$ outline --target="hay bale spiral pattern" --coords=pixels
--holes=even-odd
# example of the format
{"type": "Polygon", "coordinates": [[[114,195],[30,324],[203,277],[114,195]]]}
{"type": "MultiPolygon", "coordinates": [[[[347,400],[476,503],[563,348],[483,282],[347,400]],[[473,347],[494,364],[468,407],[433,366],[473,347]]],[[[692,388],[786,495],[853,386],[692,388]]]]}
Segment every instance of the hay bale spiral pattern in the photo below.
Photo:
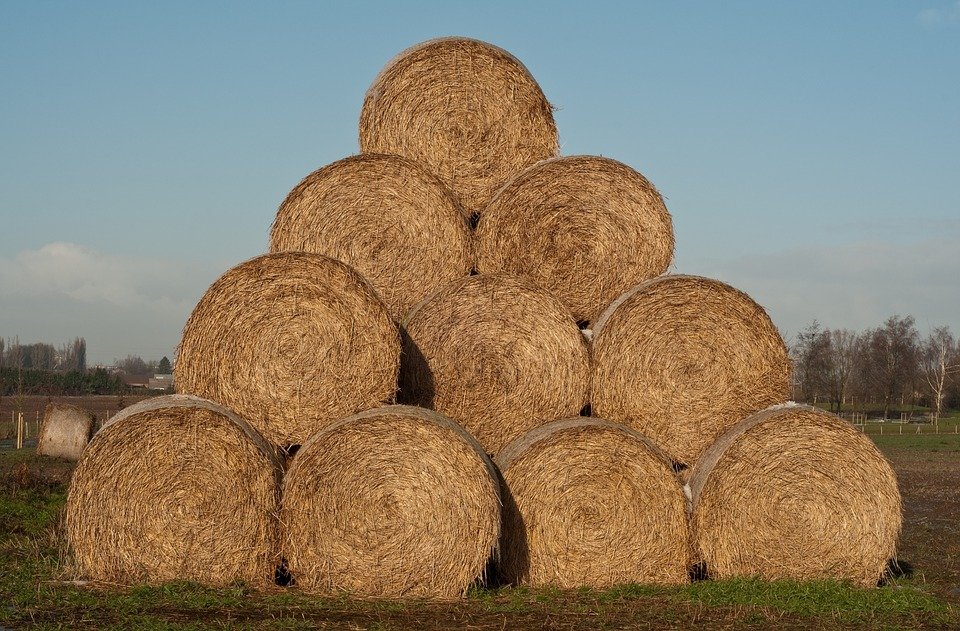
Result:
{"type": "Polygon", "coordinates": [[[232,268],[212,285],[198,303],[185,326],[174,372],[178,391],[208,398],[237,412],[275,445],[299,444],[322,427],[357,411],[390,402],[395,394],[400,352],[399,331],[373,289],[356,271],[339,261],[313,253],[287,252],[260,256],[232,268]]]}
{"type": "Polygon", "coordinates": [[[549,423],[510,443],[495,460],[503,475],[505,494],[500,571],[502,580],[511,584],[552,585],[564,588],[587,586],[602,588],[625,583],[679,584],[688,582],[689,555],[686,501],[679,481],[665,455],[653,443],[628,428],[598,419],[575,418],[549,423]]]}
{"type": "Polygon", "coordinates": [[[249,425],[231,412],[211,402],[189,396],[171,395],[149,399],[124,409],[103,426],[87,447],[74,473],[66,504],[66,533],[79,571],[88,578],[116,583],[157,582],[188,579],[210,585],[226,585],[239,580],[258,586],[271,585],[279,558],[279,529],[278,525],[280,464],[275,452],[249,425]]]}
{"type": "Polygon", "coordinates": [[[398,597],[414,596],[443,598],[461,596],[482,573],[497,542],[500,524],[499,490],[492,465],[478,444],[460,427],[438,413],[408,406],[389,406],[355,415],[318,433],[302,446],[285,478],[282,520],[285,526],[284,554],[296,584],[305,591],[325,593],[344,591],[359,595],[398,597]]]}
{"type": "Polygon", "coordinates": [[[537,83],[522,63],[506,51],[486,43],[466,38],[442,38],[425,42],[404,51],[388,63],[366,93],[359,124],[361,152],[397,154],[418,161],[443,180],[460,201],[468,214],[480,212],[498,188],[517,173],[536,162],[556,155],[558,148],[557,131],[550,106],[537,83]]]}
{"type": "Polygon", "coordinates": [[[721,433],[751,413],[787,399],[789,388],[790,365],[784,342],[766,312],[747,295],[719,281],[695,276],[663,276],[641,284],[624,293],[602,314],[593,330],[591,404],[594,415],[630,426],[655,441],[676,461],[690,466],[721,433]]]}
{"type": "Polygon", "coordinates": [[[351,265],[367,279],[385,302],[395,320],[400,321],[408,310],[437,288],[457,278],[468,275],[473,265],[469,225],[456,201],[440,180],[412,161],[396,156],[370,154],[350,157],[330,164],[312,173],[290,192],[278,210],[270,235],[270,251],[303,251],[326,255],[351,265]]]}
{"type": "Polygon", "coordinates": [[[872,442],[839,417],[807,406],[776,407],[756,414],[733,427],[706,451],[691,473],[692,527],[697,548],[711,577],[758,576],[767,579],[845,579],[867,587],[876,586],[894,552],[901,525],[901,501],[894,470],[872,442]]]}
{"type": "Polygon", "coordinates": [[[446,285],[412,311],[405,325],[404,350],[400,381],[400,398],[405,402],[434,409],[454,419],[472,433],[489,454],[495,454],[511,440],[544,423],[578,414],[585,403],[589,376],[588,346],[571,315],[558,299],[527,281],[503,275],[477,275],[446,285]]]}
{"type": "Polygon", "coordinates": [[[477,270],[481,273],[503,272],[529,278],[562,299],[577,320],[591,322],[620,294],[631,287],[666,271],[673,257],[674,239],[671,218],[659,193],[643,175],[615,160],[592,156],[572,156],[551,159],[536,164],[514,178],[498,192],[482,213],[476,232],[477,270]]]}

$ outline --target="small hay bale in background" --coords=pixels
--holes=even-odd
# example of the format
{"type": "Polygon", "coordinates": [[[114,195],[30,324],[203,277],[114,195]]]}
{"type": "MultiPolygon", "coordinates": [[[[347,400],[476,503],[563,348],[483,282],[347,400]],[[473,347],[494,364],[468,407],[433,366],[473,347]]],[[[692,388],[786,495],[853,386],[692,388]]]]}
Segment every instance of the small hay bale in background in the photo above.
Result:
{"type": "Polygon", "coordinates": [[[387,64],[374,81],[366,94],[359,123],[361,152],[397,154],[418,161],[443,180],[463,205],[468,216],[482,211],[497,189],[526,167],[558,153],[558,137],[551,107],[535,80],[521,62],[504,50],[480,41],[463,38],[441,38],[422,43],[402,52],[387,64]]]}
{"type": "Polygon", "coordinates": [[[591,402],[593,415],[630,426],[656,442],[672,459],[689,467],[722,432],[749,414],[785,400],[789,392],[790,365],[784,342],[766,312],[747,295],[719,281],[700,277],[676,275],[656,278],[630,289],[608,307],[593,329],[591,402]]]}
{"type": "Polygon", "coordinates": [[[502,272],[528,278],[561,298],[579,322],[593,322],[615,298],[627,289],[666,271],[673,257],[674,239],[671,218],[659,193],[643,175],[615,160],[592,156],[572,156],[551,159],[536,164],[514,178],[498,192],[482,213],[476,232],[477,269],[480,274],[502,272]]]}
{"type": "Polygon", "coordinates": [[[456,201],[440,180],[416,163],[398,156],[368,154],[346,158],[315,171],[291,191],[278,210],[270,235],[270,251],[303,251],[326,255],[351,265],[367,279],[385,302],[393,318],[399,322],[407,311],[433,291],[446,283],[469,274],[473,265],[469,225],[456,201]]]}
{"type": "Polygon", "coordinates": [[[846,579],[864,586],[876,586],[894,552],[902,521],[900,496],[894,471],[872,442],[847,422],[831,414],[806,406],[777,406],[751,416],[730,429],[708,449],[694,467],[690,481],[692,500],[692,530],[697,549],[711,577],[756,576],[766,579],[846,579]]]}
{"type": "Polygon", "coordinates": [[[366,596],[447,598],[461,596],[482,573],[497,543],[500,524],[500,497],[494,469],[479,445],[465,430],[438,413],[409,406],[388,406],[352,416],[319,432],[300,448],[285,478],[281,519],[285,529],[283,550],[293,581],[305,591],[327,593],[343,591],[366,596]]]}
{"type": "Polygon", "coordinates": [[[400,352],[399,332],[379,297],[359,273],[340,261],[316,254],[288,252],[261,256],[237,265],[218,279],[199,301],[185,326],[177,354],[175,377],[178,391],[211,399],[248,420],[266,439],[277,445],[299,444],[322,427],[358,411],[390,402],[395,394],[400,352]]]}
{"type": "Polygon", "coordinates": [[[648,440],[629,428],[598,419],[572,418],[541,426],[506,446],[496,459],[505,485],[500,571],[500,579],[509,584],[552,585],[564,588],[583,586],[603,588],[626,583],[686,584],[690,562],[686,501],[680,483],[664,453],[648,440]]]}
{"type": "Polygon", "coordinates": [[[92,435],[95,422],[95,416],[87,410],[70,404],[52,403],[46,406],[39,430],[36,452],[39,455],[62,458],[73,461],[79,460],[92,435]]]}
{"type": "Polygon", "coordinates": [[[90,579],[124,584],[188,579],[210,585],[226,585],[240,579],[258,587],[272,584],[279,559],[279,529],[278,525],[280,464],[275,451],[241,418],[212,402],[190,396],[170,395],[146,400],[126,408],[109,420],[92,440],[74,472],[66,504],[66,532],[79,571],[90,579]]]}
{"type": "Polygon", "coordinates": [[[503,275],[476,275],[449,284],[412,310],[405,325],[404,348],[400,381],[400,399],[447,414],[473,434],[489,454],[497,454],[505,444],[541,424],[578,414],[586,401],[589,376],[588,345],[569,312],[557,298],[527,281],[503,275]]]}

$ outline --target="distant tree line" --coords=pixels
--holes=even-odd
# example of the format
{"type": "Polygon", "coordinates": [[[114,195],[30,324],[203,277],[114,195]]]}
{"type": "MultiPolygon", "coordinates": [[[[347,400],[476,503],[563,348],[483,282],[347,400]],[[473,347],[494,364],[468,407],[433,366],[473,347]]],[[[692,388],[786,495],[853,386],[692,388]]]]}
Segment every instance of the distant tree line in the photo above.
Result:
{"type": "Polygon", "coordinates": [[[863,331],[824,328],[815,320],[798,334],[789,348],[794,366],[793,400],[825,404],[838,413],[842,408],[881,414],[887,419],[896,407],[922,406],[939,415],[948,409],[960,407],[960,344],[947,326],[935,327],[925,338],[917,331],[914,318],[895,315],[887,319],[881,326],[863,331]]]}
{"type": "Polygon", "coordinates": [[[29,369],[64,372],[75,371],[85,371],[87,367],[86,356],[86,343],[84,338],[78,337],[71,342],[66,343],[57,348],[51,344],[45,343],[21,344],[18,337],[13,340],[0,339],[0,368],[29,369]]]}
{"type": "Polygon", "coordinates": [[[112,375],[103,368],[82,371],[76,370],[57,372],[27,368],[1,367],[0,372],[0,395],[5,396],[30,395],[57,396],[108,395],[124,394],[129,390],[119,375],[112,375]]]}

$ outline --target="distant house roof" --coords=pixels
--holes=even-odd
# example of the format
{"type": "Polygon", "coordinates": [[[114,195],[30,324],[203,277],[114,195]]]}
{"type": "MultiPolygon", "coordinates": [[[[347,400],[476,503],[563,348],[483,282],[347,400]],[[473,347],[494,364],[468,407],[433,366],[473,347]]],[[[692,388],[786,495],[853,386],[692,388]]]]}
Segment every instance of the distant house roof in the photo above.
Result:
{"type": "Polygon", "coordinates": [[[148,388],[154,390],[165,390],[173,387],[173,374],[154,374],[152,378],[149,379],[148,388]]]}
{"type": "Polygon", "coordinates": [[[149,382],[152,377],[148,374],[137,375],[135,374],[123,374],[122,379],[127,386],[134,387],[140,387],[145,388],[149,386],[149,382]]]}

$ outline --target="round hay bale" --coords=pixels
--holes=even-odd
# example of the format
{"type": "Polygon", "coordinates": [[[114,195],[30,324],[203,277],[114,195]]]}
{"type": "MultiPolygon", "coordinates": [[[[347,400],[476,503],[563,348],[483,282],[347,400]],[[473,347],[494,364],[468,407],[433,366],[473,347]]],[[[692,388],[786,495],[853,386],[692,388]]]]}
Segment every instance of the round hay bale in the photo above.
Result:
{"type": "Polygon", "coordinates": [[[338,260],[310,253],[286,252],[261,256],[237,265],[215,281],[196,306],[184,328],[175,366],[175,381],[179,392],[205,397],[227,407],[249,421],[268,440],[277,445],[299,444],[322,427],[357,411],[390,402],[395,394],[400,352],[399,331],[372,287],[353,269],[338,260]]]}
{"type": "Polygon", "coordinates": [[[483,211],[476,232],[476,264],[479,274],[501,272],[528,278],[558,296],[580,322],[593,322],[608,304],[628,288],[665,272],[673,257],[674,239],[671,218],[659,193],[644,176],[624,164],[607,158],[591,156],[573,156],[550,159],[536,164],[514,178],[499,191],[483,211]]]}
{"type": "Polygon", "coordinates": [[[459,199],[468,215],[480,212],[500,186],[528,166],[558,154],[558,136],[550,105],[533,77],[520,61],[504,50],[481,41],[456,37],[434,39],[405,50],[388,63],[376,78],[366,94],[359,122],[359,138],[362,152],[397,154],[416,160],[440,177],[459,199]]]}
{"type": "Polygon", "coordinates": [[[325,593],[343,591],[366,596],[450,598],[462,595],[482,573],[496,545],[500,526],[499,488],[492,465],[472,436],[448,418],[427,409],[396,405],[363,412],[317,432],[298,452],[285,478],[281,520],[285,527],[284,555],[295,584],[307,591],[325,593]]]}
{"type": "Polygon", "coordinates": [[[406,322],[399,394],[402,401],[441,411],[465,427],[490,454],[496,454],[506,443],[547,422],[578,414],[586,401],[589,377],[588,345],[569,312],[558,299],[528,281],[503,275],[475,275],[447,285],[414,309],[406,322]]]}
{"type": "Polygon", "coordinates": [[[395,320],[400,321],[408,310],[437,288],[457,278],[469,275],[473,264],[470,227],[458,204],[440,180],[414,162],[398,156],[368,154],[347,158],[323,167],[306,177],[287,197],[278,210],[270,235],[270,251],[303,251],[326,255],[351,265],[369,281],[384,301],[395,320]]]}
{"type": "Polygon", "coordinates": [[[693,470],[690,482],[692,501],[692,529],[698,551],[711,577],[756,576],[768,579],[845,579],[864,586],[876,586],[894,552],[901,525],[901,501],[894,470],[872,442],[847,422],[831,414],[806,406],[777,406],[753,415],[730,429],[706,451],[693,470]]]}
{"type": "Polygon", "coordinates": [[[789,392],[790,365],[784,342],[766,312],[745,294],[719,281],[700,277],[675,275],[659,277],[641,284],[625,292],[600,316],[593,330],[591,403],[594,415],[630,426],[652,439],[677,462],[690,467],[707,447],[724,431],[749,414],[785,400],[789,392]]]}
{"type": "Polygon", "coordinates": [[[690,562],[685,494],[666,456],[652,442],[626,427],[598,419],[572,418],[543,425],[506,446],[495,460],[504,479],[505,495],[501,549],[500,578],[509,584],[552,585],[564,588],[587,586],[602,588],[628,583],[686,584],[690,562]]]}
{"type": "Polygon", "coordinates": [[[51,403],[46,406],[39,430],[36,452],[39,455],[62,458],[73,461],[78,461],[93,432],[95,417],[91,412],[77,406],[61,403],[51,403]]]}
{"type": "Polygon", "coordinates": [[[272,583],[279,560],[279,528],[278,524],[280,464],[275,451],[247,423],[225,408],[196,397],[171,394],[146,400],[126,408],[109,420],[90,442],[74,473],[66,504],[66,533],[80,573],[95,580],[117,583],[159,582],[188,579],[210,585],[225,585],[238,580],[262,586],[272,583]]]}

